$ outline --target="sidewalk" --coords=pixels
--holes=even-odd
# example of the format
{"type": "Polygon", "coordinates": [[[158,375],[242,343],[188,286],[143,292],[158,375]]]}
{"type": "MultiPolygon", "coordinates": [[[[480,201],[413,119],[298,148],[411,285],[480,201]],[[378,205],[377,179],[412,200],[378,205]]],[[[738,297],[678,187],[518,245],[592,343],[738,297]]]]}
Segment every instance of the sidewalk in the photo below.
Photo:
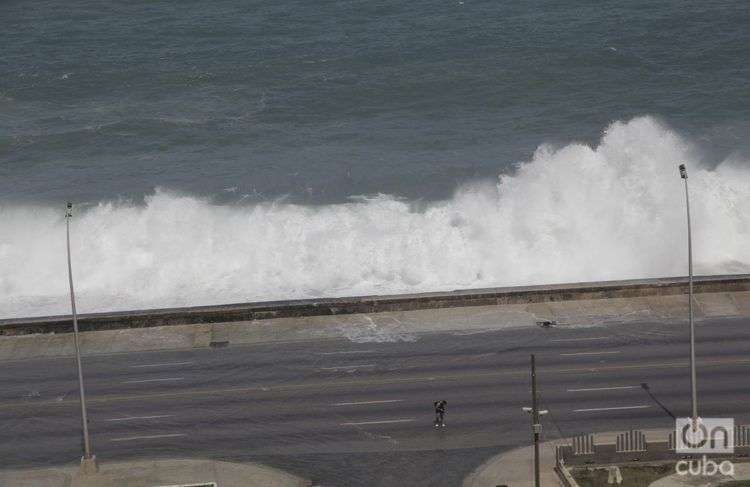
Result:
{"type": "MultiPolygon", "coordinates": [[[[478,468],[463,481],[463,487],[496,487],[500,485],[506,485],[510,487],[534,487],[533,446],[528,446],[510,451],[493,457],[478,468]]],[[[554,469],[555,464],[555,446],[563,443],[559,440],[545,442],[540,444],[540,484],[546,487],[562,486],[554,469]]]]}
{"type": "Polygon", "coordinates": [[[152,487],[215,482],[220,487],[310,487],[311,481],[268,467],[257,464],[245,464],[206,460],[163,460],[155,461],[111,462],[101,463],[97,475],[80,476],[78,466],[8,471],[0,471],[0,487],[152,487]]]}
{"type": "MultiPolygon", "coordinates": [[[[497,455],[489,460],[479,467],[464,480],[463,487],[496,487],[500,485],[506,485],[510,487],[534,487],[533,458],[533,446],[528,446],[497,455]]],[[[555,461],[555,445],[569,444],[569,439],[545,441],[540,444],[540,484],[546,487],[560,486],[562,485],[557,475],[554,471],[555,461]]],[[[663,440],[671,430],[654,429],[652,430],[642,430],[649,441],[663,440]]],[[[617,434],[622,432],[596,433],[597,444],[614,444],[617,434]]]]}

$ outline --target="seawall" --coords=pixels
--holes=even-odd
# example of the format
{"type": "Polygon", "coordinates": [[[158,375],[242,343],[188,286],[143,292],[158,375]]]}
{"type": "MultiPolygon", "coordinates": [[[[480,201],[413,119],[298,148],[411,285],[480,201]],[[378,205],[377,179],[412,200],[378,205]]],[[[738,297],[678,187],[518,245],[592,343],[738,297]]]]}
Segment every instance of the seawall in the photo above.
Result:
{"type": "MultiPolygon", "coordinates": [[[[79,326],[82,331],[112,330],[198,324],[242,322],[280,318],[308,317],[481,306],[495,306],[625,298],[672,296],[688,294],[688,280],[684,277],[652,279],[477,289],[412,294],[312,299],[249,303],[89,314],[79,315],[79,326]]],[[[70,316],[0,319],[0,335],[16,335],[50,333],[67,333],[72,331],[72,321],[70,316]]],[[[694,279],[695,294],[750,292],[750,275],[701,276],[694,279]]]]}

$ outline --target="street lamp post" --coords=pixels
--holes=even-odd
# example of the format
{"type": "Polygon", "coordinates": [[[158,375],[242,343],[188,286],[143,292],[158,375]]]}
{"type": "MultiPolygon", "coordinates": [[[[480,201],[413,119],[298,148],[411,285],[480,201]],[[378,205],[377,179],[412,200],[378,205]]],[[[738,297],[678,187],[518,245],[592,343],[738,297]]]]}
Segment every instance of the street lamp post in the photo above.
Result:
{"type": "Polygon", "coordinates": [[[532,407],[524,407],[521,409],[531,415],[532,429],[532,437],[534,448],[534,483],[535,487],[540,487],[540,454],[539,447],[540,435],[542,428],[540,420],[540,416],[546,415],[549,411],[545,410],[539,410],[537,388],[535,359],[535,355],[531,354],[531,381],[532,403],[532,407]]]}
{"type": "Polygon", "coordinates": [[[691,225],[688,184],[688,177],[686,168],[684,164],[680,164],[679,169],[680,175],[685,184],[685,190],[687,217],[688,241],[688,258],[689,280],[689,315],[690,337],[690,358],[691,378],[692,400],[692,419],[693,431],[697,430],[698,422],[696,374],[695,355],[695,332],[693,314],[693,277],[691,225]]]}
{"type": "Polygon", "coordinates": [[[79,388],[84,447],[84,455],[81,461],[81,470],[85,473],[91,473],[96,472],[98,468],[95,455],[92,454],[88,426],[87,414],[85,398],[79,340],[79,332],[77,318],[72,272],[70,245],[70,220],[72,217],[72,204],[67,202],[66,215],[66,233],[67,255],[68,272],[74,337],[79,388]]]}

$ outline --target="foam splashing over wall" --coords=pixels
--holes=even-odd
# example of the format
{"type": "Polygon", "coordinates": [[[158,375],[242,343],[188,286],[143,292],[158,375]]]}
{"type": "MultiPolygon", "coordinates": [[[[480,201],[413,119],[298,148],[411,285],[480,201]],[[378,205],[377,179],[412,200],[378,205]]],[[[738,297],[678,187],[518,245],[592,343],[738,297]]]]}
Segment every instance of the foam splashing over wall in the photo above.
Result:
{"type": "MultiPolygon", "coordinates": [[[[676,166],[684,161],[690,172],[696,273],[737,273],[750,271],[750,164],[746,161],[727,161],[713,169],[703,168],[686,141],[648,116],[610,125],[596,148],[574,143],[558,149],[543,146],[511,175],[502,175],[498,182],[459,187],[452,199],[421,206],[386,195],[357,199],[345,204],[311,207],[275,202],[249,206],[218,206],[206,200],[158,189],[141,205],[105,202],[78,212],[72,223],[74,271],[80,312],[207,304],[291,298],[427,291],[462,288],[686,275],[686,234],[683,187],[676,166]]],[[[0,318],[69,313],[63,221],[61,208],[5,206],[0,206],[0,318]]]]}

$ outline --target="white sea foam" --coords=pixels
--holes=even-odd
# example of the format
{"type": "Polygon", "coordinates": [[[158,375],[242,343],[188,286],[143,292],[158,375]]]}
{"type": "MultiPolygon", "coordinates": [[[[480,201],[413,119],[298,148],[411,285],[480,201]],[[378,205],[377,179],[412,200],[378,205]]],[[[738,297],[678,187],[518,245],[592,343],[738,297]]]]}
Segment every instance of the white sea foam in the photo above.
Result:
{"type": "MultiPolygon", "coordinates": [[[[74,268],[80,312],[320,296],[335,296],[511,285],[681,275],[686,273],[684,191],[675,165],[683,161],[689,166],[694,228],[694,256],[697,273],[729,273],[750,271],[750,164],[746,161],[728,161],[713,169],[703,168],[686,141],[649,117],[610,125],[596,148],[574,143],[558,149],[543,146],[511,175],[501,175],[498,184],[480,184],[459,188],[452,199],[420,207],[387,195],[359,199],[346,204],[308,207],[279,202],[254,205],[219,206],[202,199],[158,190],[141,205],[104,202],[78,213],[72,223],[74,268]]],[[[68,313],[63,219],[60,209],[4,205],[0,207],[0,317],[68,313]]]]}
{"type": "Polygon", "coordinates": [[[409,326],[402,323],[397,319],[393,318],[386,320],[380,320],[376,323],[371,317],[363,314],[364,324],[359,320],[348,323],[340,326],[339,330],[341,334],[353,342],[358,343],[414,342],[418,338],[415,334],[408,331],[409,326]]]}

